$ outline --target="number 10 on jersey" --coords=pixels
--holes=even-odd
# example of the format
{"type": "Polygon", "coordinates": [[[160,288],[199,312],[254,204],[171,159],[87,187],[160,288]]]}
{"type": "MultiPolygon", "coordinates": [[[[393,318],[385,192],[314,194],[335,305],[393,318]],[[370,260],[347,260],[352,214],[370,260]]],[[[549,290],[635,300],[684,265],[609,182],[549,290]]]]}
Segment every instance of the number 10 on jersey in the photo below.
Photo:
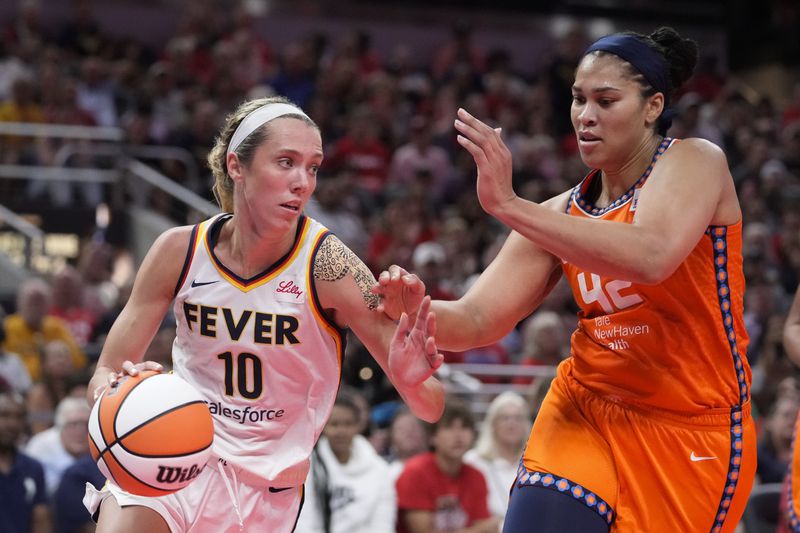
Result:
{"type": "Polygon", "coordinates": [[[262,363],[256,355],[248,352],[241,352],[235,357],[232,352],[228,351],[217,355],[218,359],[224,361],[224,384],[226,396],[233,396],[236,392],[245,399],[254,400],[260,397],[263,391],[263,382],[262,363]]]}

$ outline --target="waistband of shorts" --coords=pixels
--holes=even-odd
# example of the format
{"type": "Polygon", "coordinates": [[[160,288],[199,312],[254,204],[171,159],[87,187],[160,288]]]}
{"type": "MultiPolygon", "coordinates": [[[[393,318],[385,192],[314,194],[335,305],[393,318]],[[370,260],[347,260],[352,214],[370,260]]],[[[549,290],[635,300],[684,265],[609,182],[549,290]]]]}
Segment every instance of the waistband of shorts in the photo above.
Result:
{"type": "Polygon", "coordinates": [[[217,463],[222,462],[224,468],[235,471],[237,480],[250,486],[261,488],[287,488],[300,486],[304,483],[307,473],[308,468],[291,468],[280,473],[276,479],[272,480],[267,479],[241,466],[234,463],[230,459],[223,458],[213,452],[211,456],[207,462],[207,466],[217,470],[217,463]]]}
{"type": "Polygon", "coordinates": [[[751,415],[751,404],[749,400],[741,405],[733,405],[729,407],[709,408],[696,411],[677,411],[662,409],[626,399],[599,394],[591,390],[575,378],[568,366],[563,364],[559,366],[555,382],[560,380],[573,401],[580,401],[573,392],[577,392],[581,396],[587,397],[591,400],[631,411],[655,421],[661,421],[665,423],[690,427],[719,428],[729,428],[733,424],[748,420],[751,415]]]}

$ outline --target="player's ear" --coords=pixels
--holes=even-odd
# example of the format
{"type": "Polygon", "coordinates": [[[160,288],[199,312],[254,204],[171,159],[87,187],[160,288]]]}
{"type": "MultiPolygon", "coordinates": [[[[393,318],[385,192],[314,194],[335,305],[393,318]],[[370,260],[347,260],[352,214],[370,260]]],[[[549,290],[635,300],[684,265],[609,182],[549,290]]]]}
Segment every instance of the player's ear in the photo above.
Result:
{"type": "Polygon", "coordinates": [[[234,183],[239,183],[242,179],[243,169],[243,165],[235,152],[232,152],[227,155],[226,162],[228,173],[228,175],[234,183]]]}
{"type": "Polygon", "coordinates": [[[645,119],[647,124],[650,125],[656,122],[664,109],[664,97],[663,93],[659,92],[647,99],[645,103],[646,110],[645,119]]]}

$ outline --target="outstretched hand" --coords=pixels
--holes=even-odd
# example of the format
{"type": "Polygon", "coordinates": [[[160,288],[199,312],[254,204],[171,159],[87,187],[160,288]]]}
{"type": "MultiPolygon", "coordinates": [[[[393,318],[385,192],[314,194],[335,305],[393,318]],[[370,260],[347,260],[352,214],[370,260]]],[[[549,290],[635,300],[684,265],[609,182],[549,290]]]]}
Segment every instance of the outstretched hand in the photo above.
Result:
{"type": "Polygon", "coordinates": [[[457,118],[454,124],[459,133],[457,140],[472,156],[477,166],[477,193],[481,206],[487,213],[494,214],[507,203],[512,201],[517,197],[512,187],[512,157],[500,134],[500,128],[494,129],[470,114],[461,107],[457,113],[457,118]]]}
{"type": "Polygon", "coordinates": [[[435,314],[430,310],[431,302],[430,296],[425,296],[420,305],[413,326],[408,315],[404,311],[401,316],[390,345],[388,360],[389,372],[395,386],[399,388],[414,387],[424,382],[436,372],[443,362],[443,355],[438,352],[434,338],[436,327],[435,314]]]}
{"type": "Polygon", "coordinates": [[[403,313],[408,314],[413,320],[425,294],[425,285],[417,276],[396,265],[391,265],[388,270],[381,272],[376,283],[372,289],[373,293],[381,296],[381,302],[375,310],[385,313],[390,319],[398,321],[403,313]]]}

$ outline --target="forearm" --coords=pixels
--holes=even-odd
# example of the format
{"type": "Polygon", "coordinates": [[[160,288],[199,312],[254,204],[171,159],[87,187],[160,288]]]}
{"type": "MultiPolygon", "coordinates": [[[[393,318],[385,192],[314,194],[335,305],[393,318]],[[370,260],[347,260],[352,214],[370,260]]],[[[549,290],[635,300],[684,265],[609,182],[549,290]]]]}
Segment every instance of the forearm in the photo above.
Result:
{"type": "Polygon", "coordinates": [[[625,224],[612,221],[572,217],[518,197],[490,214],[539,246],[565,261],[585,270],[602,276],[648,284],[657,282],[671,273],[662,258],[663,244],[646,230],[634,224],[625,224]]]}
{"type": "Polygon", "coordinates": [[[800,323],[787,323],[784,330],[783,339],[785,352],[796,365],[800,366],[800,323]]]}
{"type": "Polygon", "coordinates": [[[109,375],[118,371],[106,366],[102,366],[98,364],[92,377],[88,385],[86,393],[87,402],[92,406],[104,387],[108,386],[109,382],[109,375]]]}
{"type": "Polygon", "coordinates": [[[435,313],[437,327],[435,336],[437,345],[441,349],[451,351],[463,351],[478,346],[482,346],[490,344],[495,340],[491,334],[490,328],[480,328],[482,322],[478,317],[480,309],[470,309],[469,303],[463,299],[452,301],[432,301],[431,309],[435,313]]]}
{"type": "Polygon", "coordinates": [[[783,341],[785,352],[796,365],[800,366],[800,287],[794,295],[793,301],[787,316],[783,332],[783,341]]]}
{"type": "Polygon", "coordinates": [[[427,422],[433,423],[438,420],[442,413],[444,408],[444,388],[441,382],[432,375],[425,381],[414,387],[405,387],[401,384],[393,382],[403,400],[415,416],[427,422]]]}

